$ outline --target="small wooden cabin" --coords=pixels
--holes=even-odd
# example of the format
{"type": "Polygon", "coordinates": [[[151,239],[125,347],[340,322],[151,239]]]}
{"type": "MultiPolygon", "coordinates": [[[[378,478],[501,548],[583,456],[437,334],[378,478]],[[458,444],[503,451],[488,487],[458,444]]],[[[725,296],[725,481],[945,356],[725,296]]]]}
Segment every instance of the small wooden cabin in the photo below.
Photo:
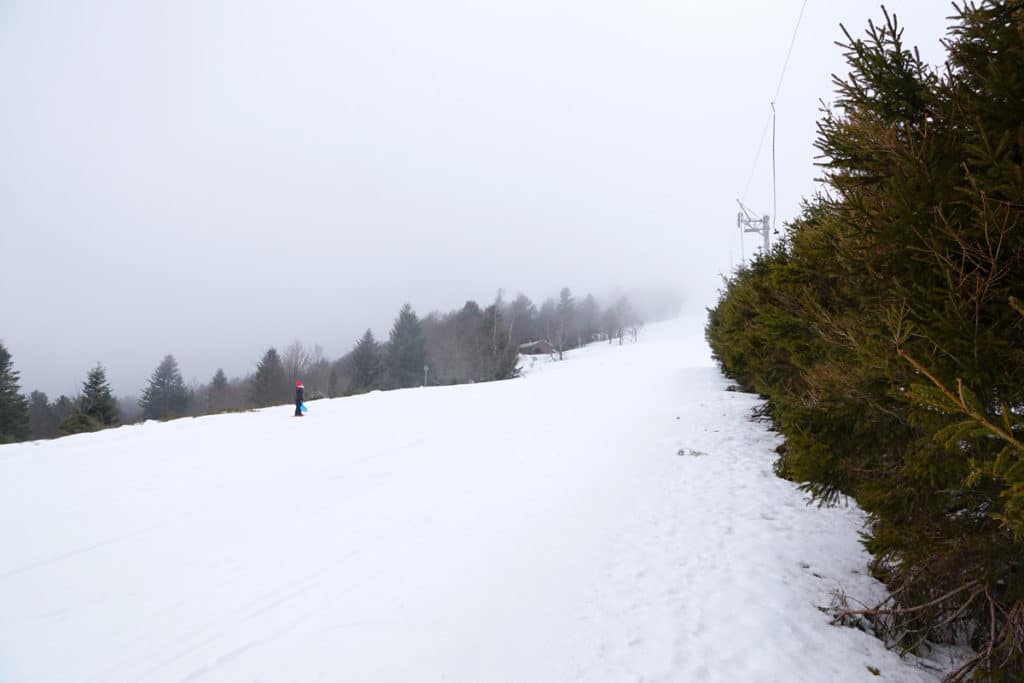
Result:
{"type": "Polygon", "coordinates": [[[546,340],[538,340],[524,343],[519,346],[519,353],[525,355],[537,355],[552,354],[556,351],[551,343],[546,340]]]}

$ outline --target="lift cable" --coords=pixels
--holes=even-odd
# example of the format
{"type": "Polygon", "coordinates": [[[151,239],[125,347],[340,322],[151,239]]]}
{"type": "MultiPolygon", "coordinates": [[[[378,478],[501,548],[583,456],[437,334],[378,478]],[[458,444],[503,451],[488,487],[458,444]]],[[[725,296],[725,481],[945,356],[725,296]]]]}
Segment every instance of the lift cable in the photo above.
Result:
{"type": "MultiPolygon", "coordinates": [[[[748,178],[741,196],[746,199],[762,151],[769,127],[772,132],[772,165],[770,181],[772,200],[771,230],[775,230],[777,211],[776,154],[776,105],[792,55],[801,22],[805,12],[807,0],[803,0],[791,38],[774,95],[770,103],[770,110],[761,135],[748,178]]],[[[737,220],[748,225],[747,231],[753,231],[749,222],[750,216],[745,216],[741,213],[737,220]]],[[[765,251],[767,251],[768,240],[767,233],[768,229],[767,216],[762,218],[765,235],[765,251]]]]}
{"type": "Polygon", "coordinates": [[[783,83],[784,77],[788,66],[799,28],[807,4],[807,0],[803,0],[801,8],[787,52],[784,64],[782,70],[772,102],[776,102],[783,83]]]}

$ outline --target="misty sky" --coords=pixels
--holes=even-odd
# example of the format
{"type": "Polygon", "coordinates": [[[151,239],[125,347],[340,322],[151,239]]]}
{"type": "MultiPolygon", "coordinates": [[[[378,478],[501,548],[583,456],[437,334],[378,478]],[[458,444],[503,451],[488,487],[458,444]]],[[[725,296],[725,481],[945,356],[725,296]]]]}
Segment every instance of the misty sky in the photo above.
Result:
{"type": "MultiPolygon", "coordinates": [[[[165,353],[176,355],[186,380],[207,381],[220,366],[232,377],[248,373],[268,346],[318,342],[331,359],[345,353],[367,326],[384,337],[400,305],[408,300],[420,314],[459,307],[467,298],[490,302],[498,288],[540,299],[567,285],[579,294],[660,283],[679,288],[693,309],[711,303],[723,272],[740,259],[735,200],[744,190],[803,0],[514,0],[384,0],[373,2],[24,2],[0,1],[0,337],[12,353],[23,391],[73,394],[96,361],[103,362],[117,394],[137,393],[165,353]]],[[[809,1],[777,103],[778,223],[790,219],[815,188],[812,143],[820,98],[832,99],[831,72],[846,72],[837,41],[840,21],[860,36],[869,17],[881,17],[877,0],[809,1]]],[[[927,60],[937,62],[950,8],[938,0],[887,1],[927,60]]],[[[744,199],[759,212],[771,212],[769,140],[744,199]]],[[[745,248],[748,258],[758,241],[748,235],[745,248]]]]}

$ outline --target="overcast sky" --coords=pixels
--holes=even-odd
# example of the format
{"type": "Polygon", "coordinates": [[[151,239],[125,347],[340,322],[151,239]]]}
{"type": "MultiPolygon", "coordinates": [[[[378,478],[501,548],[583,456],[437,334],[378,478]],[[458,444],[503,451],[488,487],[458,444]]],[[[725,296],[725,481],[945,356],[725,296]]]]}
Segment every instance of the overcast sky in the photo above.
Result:
{"type": "MultiPolygon", "coordinates": [[[[661,283],[680,288],[692,309],[712,302],[722,274],[741,258],[735,201],[752,177],[745,199],[757,212],[770,212],[770,140],[752,165],[803,0],[431,0],[240,2],[1,2],[0,16],[0,337],[12,353],[23,391],[74,394],[91,366],[102,361],[117,394],[137,393],[165,353],[176,355],[186,380],[207,381],[220,366],[232,377],[250,372],[265,348],[298,340],[322,345],[330,358],[343,354],[367,326],[384,336],[401,303],[408,300],[420,314],[491,300],[499,287],[540,299],[567,284],[578,294],[661,283]]],[[[779,226],[815,191],[812,143],[819,99],[832,97],[831,72],[846,72],[838,47],[840,21],[860,36],[868,18],[881,16],[876,0],[808,1],[777,104],[779,226]]],[[[907,25],[906,37],[931,62],[939,61],[949,3],[933,0],[893,0],[885,4],[907,25]]],[[[744,249],[748,258],[758,241],[748,235],[744,249]]]]}

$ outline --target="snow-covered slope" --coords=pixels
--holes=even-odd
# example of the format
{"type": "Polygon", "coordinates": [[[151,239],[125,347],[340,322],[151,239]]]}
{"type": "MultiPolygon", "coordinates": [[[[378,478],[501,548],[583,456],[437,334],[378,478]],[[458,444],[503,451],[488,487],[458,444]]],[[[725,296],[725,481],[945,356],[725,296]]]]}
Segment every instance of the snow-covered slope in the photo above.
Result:
{"type": "Polygon", "coordinates": [[[748,419],[756,398],[728,391],[703,342],[701,318],[651,325],[637,344],[591,346],[557,363],[537,363],[525,377],[509,382],[407,390],[311,403],[307,418],[292,419],[290,406],[239,414],[154,423],[52,441],[0,447],[0,681],[814,681],[877,681],[869,665],[888,681],[936,681],[936,676],[906,664],[862,632],[830,626],[820,610],[836,586],[866,598],[877,595],[856,537],[861,518],[857,510],[808,507],[795,487],[771,474],[776,436],[748,419]]]}

